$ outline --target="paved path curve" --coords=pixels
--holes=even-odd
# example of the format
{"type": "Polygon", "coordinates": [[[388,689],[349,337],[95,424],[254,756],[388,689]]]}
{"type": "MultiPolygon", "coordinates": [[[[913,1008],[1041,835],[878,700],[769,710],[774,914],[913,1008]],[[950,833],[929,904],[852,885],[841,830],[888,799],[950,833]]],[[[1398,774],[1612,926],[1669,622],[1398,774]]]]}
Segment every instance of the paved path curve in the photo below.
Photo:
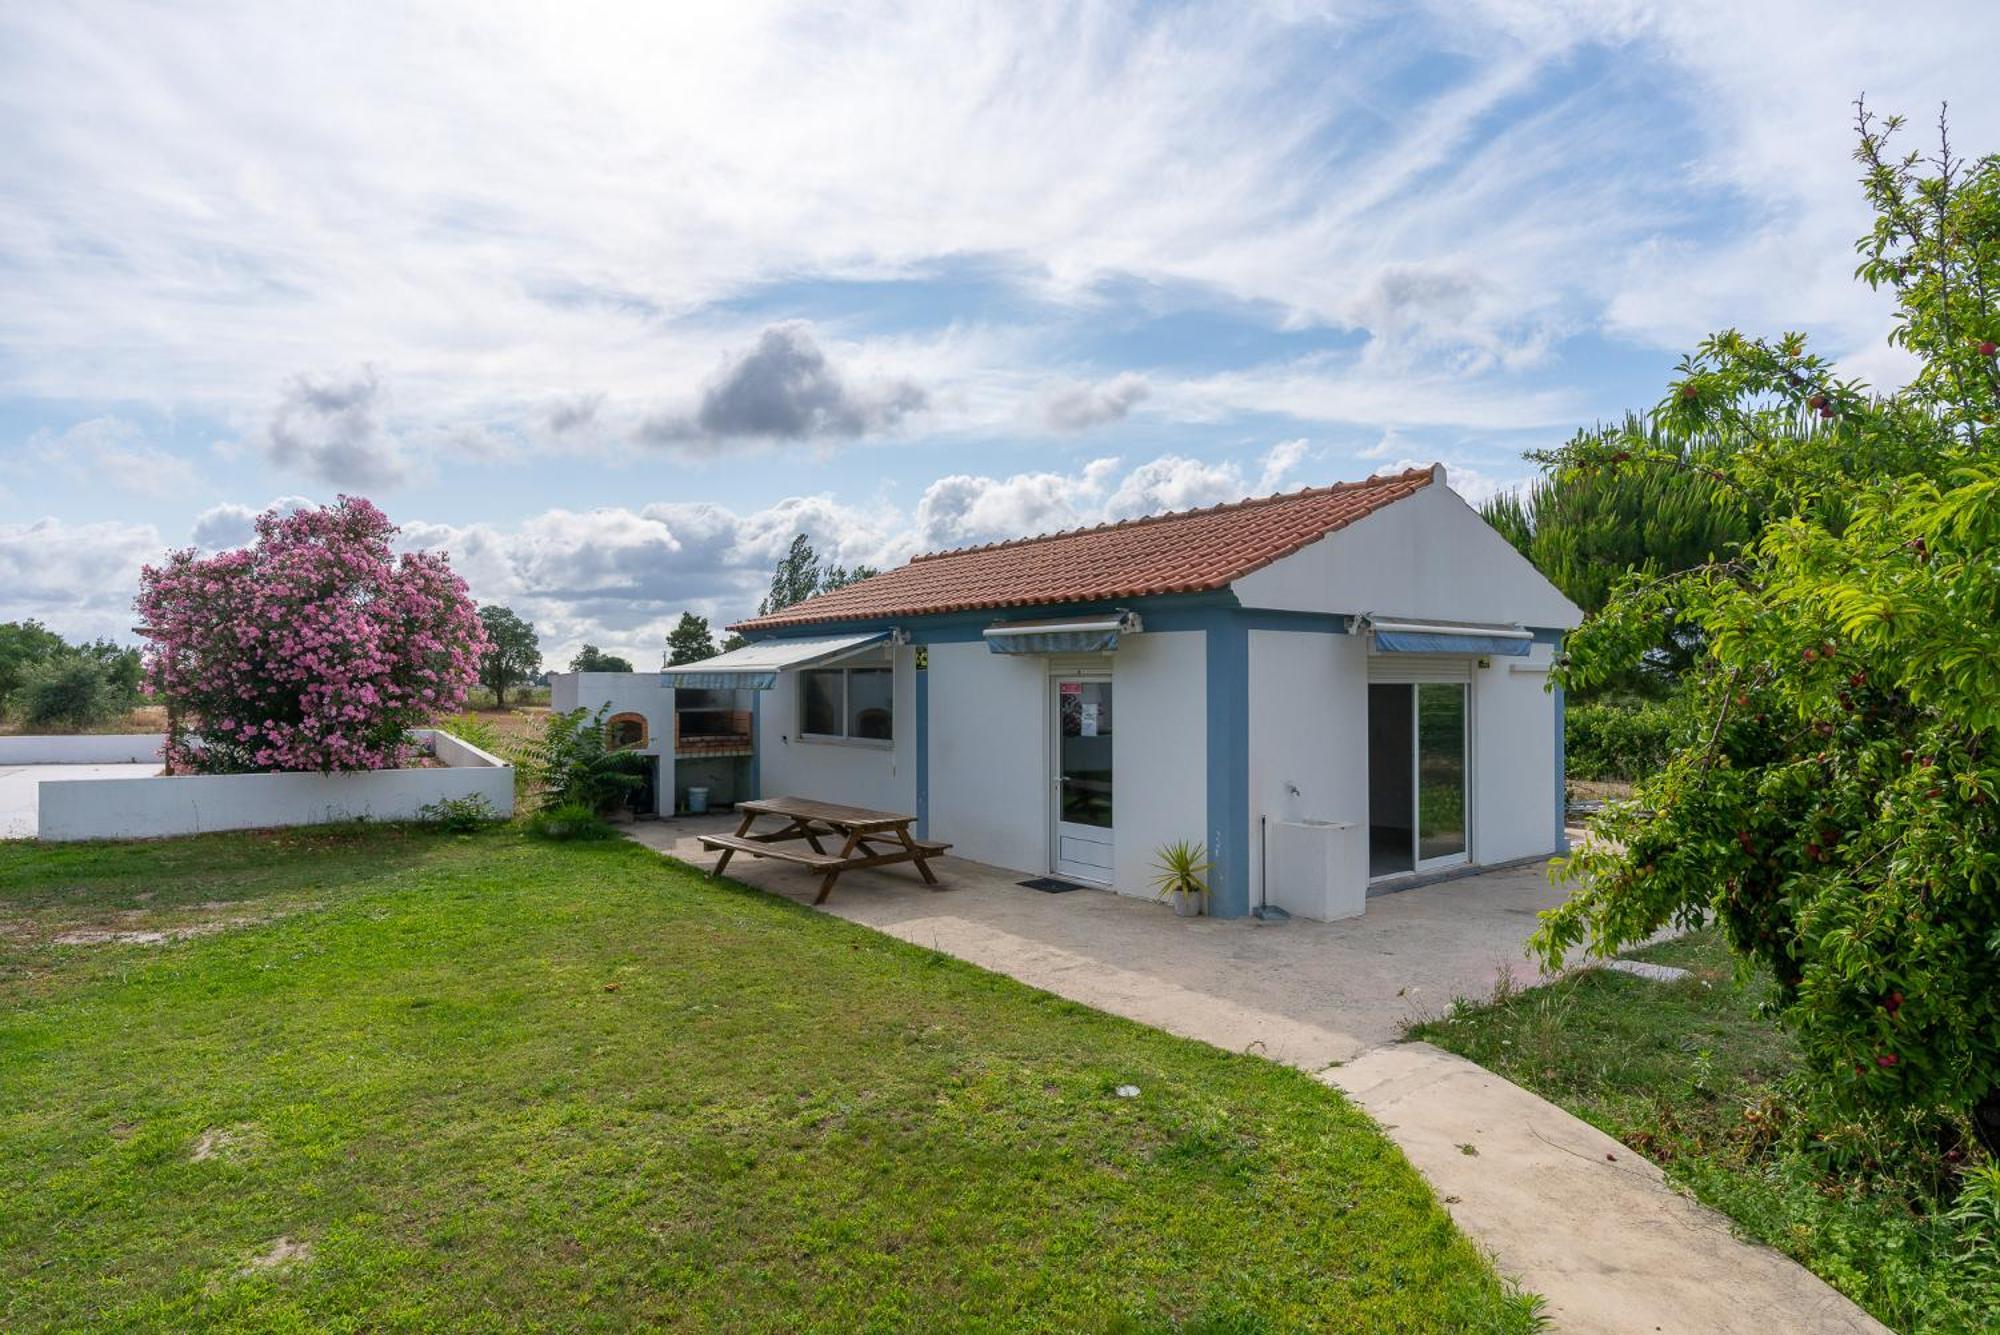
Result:
{"type": "MultiPolygon", "coordinates": [[[[1093,1007],[1233,1051],[1251,1051],[1313,1073],[1368,1111],[1430,1182],[1460,1227],[1489,1251],[1499,1269],[1546,1298],[1556,1330],[1623,1335],[1804,1335],[1887,1331],[1852,1303],[1782,1253],[1733,1237],[1727,1219],[1675,1191],[1656,1166],[1566,1111],[1468,1061],[1426,1044],[1396,1042],[1407,1021],[1440,1012],[1457,996],[1488,997],[1499,979],[1533,977],[1520,947],[1535,926],[1535,911],[1560,899],[1538,866],[1416,889],[1372,901],[1364,918],[1338,923],[1179,920],[1161,906],[1094,891],[1045,896],[1018,886],[1019,874],[948,857],[936,865],[950,891],[931,894],[906,873],[868,870],[847,875],[823,910],[1093,1007]]],[[[632,838],[697,865],[713,864],[692,838],[716,825],[715,819],[635,824],[632,838]]],[[[805,903],[818,883],[779,863],[753,861],[730,866],[733,878],[805,903]]]]}

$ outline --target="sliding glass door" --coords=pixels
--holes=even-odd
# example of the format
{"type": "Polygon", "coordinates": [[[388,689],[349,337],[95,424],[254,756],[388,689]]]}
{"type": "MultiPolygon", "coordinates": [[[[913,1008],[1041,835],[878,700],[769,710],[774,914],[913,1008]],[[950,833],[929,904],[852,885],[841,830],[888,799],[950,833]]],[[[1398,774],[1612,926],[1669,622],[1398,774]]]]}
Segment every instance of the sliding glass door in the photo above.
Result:
{"type": "Polygon", "coordinates": [[[1463,683],[1419,682],[1369,685],[1370,876],[1382,877],[1464,861],[1468,854],[1468,687],[1463,683]]]}

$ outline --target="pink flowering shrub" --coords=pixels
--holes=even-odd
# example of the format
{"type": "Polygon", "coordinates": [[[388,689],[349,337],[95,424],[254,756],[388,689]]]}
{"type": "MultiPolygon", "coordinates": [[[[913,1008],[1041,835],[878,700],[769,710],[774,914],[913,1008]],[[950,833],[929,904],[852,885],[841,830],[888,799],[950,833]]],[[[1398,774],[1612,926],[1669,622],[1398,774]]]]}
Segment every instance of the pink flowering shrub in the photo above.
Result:
{"type": "Polygon", "coordinates": [[[255,544],[206,558],[186,549],[143,571],[136,607],[149,641],[145,686],[168,704],[177,722],[163,758],[175,772],[336,771],[389,768],[402,763],[409,749],[407,730],[460,709],[486,647],[485,634],[464,584],[441,554],[391,554],[396,527],[368,500],[342,496],[334,506],[259,517],[255,544]]]}

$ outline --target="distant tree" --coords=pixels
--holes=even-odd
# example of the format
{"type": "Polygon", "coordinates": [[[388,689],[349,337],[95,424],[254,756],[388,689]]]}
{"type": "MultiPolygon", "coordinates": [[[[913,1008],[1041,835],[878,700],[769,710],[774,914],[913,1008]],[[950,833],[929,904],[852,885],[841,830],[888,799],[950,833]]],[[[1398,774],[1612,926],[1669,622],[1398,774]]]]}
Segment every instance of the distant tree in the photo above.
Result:
{"type": "Polygon", "coordinates": [[[478,614],[486,633],[487,647],[479,665],[479,681],[494,693],[496,707],[505,708],[505,690],[536,675],[542,669],[538,636],[533,625],[504,606],[487,605],[480,607],[478,614]]]}
{"type": "Polygon", "coordinates": [[[606,653],[593,645],[585,644],[572,659],[569,665],[570,672],[628,673],[634,671],[633,664],[627,659],[606,653]]]}
{"type": "Polygon", "coordinates": [[[767,595],[760,601],[758,612],[760,616],[770,615],[812,597],[820,590],[821,566],[819,559],[807,536],[800,532],[795,536],[786,553],[777,563],[767,595]]]}
{"type": "MultiPolygon", "coordinates": [[[[1501,493],[1481,507],[1482,515],[1570,599],[1589,613],[1603,609],[1619,579],[1631,571],[1655,577],[1687,569],[1728,553],[1755,534],[1755,516],[1747,512],[1740,496],[1699,469],[1707,456],[1730,451],[1724,442],[1676,442],[1657,425],[1628,414],[1621,437],[1644,442],[1648,458],[1673,459],[1684,467],[1646,470],[1605,469],[1545,474],[1531,483],[1526,493],[1501,493]]],[[[1578,437],[1597,438],[1606,428],[1578,437]]]]}
{"type": "Polygon", "coordinates": [[[768,593],[759,605],[758,616],[770,615],[820,594],[835,590],[874,576],[880,572],[874,567],[860,564],[851,570],[839,565],[823,565],[807,536],[801,533],[796,535],[786,553],[777,563],[768,593]]]}
{"type": "Polygon", "coordinates": [[[28,666],[13,694],[14,711],[28,727],[82,730],[104,723],[127,706],[112,685],[106,665],[85,653],[65,651],[28,666]]]}
{"type": "Polygon", "coordinates": [[[667,666],[671,667],[701,661],[716,656],[718,651],[713,639],[707,618],[684,611],[666,639],[667,666]]]}
{"type": "Polygon", "coordinates": [[[19,622],[0,623],[0,713],[4,713],[9,699],[22,684],[24,676],[29,669],[62,651],[66,646],[61,637],[33,619],[19,622]]]}
{"type": "Polygon", "coordinates": [[[878,569],[864,564],[855,566],[852,571],[840,566],[829,567],[823,572],[818,592],[829,592],[872,577],[880,573],[878,569]]]}

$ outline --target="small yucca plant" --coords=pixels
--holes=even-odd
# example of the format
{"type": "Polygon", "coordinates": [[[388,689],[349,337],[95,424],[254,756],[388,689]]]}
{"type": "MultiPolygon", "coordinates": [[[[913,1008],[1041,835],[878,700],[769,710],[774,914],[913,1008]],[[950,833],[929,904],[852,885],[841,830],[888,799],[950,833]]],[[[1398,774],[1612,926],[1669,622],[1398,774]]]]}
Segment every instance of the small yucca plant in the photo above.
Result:
{"type": "Polygon", "coordinates": [[[1206,857],[1204,844],[1181,840],[1163,846],[1156,856],[1156,873],[1152,880],[1160,899],[1169,901],[1192,896],[1198,903],[1205,900],[1208,888],[1206,879],[1213,865],[1206,857]]]}

